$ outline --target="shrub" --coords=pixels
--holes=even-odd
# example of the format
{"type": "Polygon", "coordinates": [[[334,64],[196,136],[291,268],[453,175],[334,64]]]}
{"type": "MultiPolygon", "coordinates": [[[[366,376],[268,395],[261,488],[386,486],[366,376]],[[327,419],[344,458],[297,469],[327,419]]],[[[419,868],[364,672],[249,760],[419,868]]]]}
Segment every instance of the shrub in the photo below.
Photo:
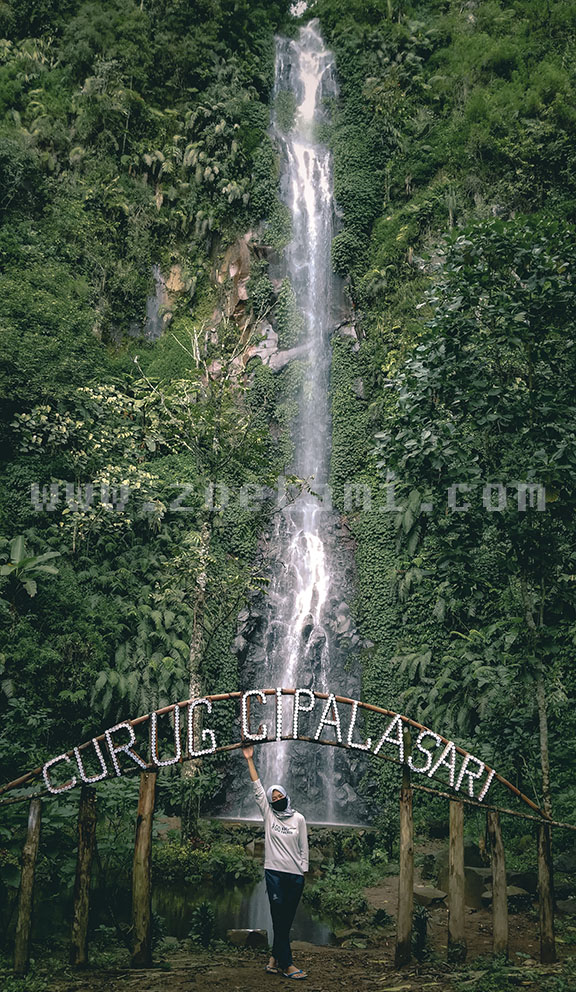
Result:
{"type": "Polygon", "coordinates": [[[219,883],[242,882],[254,881],[258,878],[260,871],[259,865],[238,845],[217,842],[208,848],[200,848],[189,842],[183,844],[176,841],[169,842],[157,845],[153,852],[153,873],[165,881],[182,881],[194,883],[204,879],[211,879],[219,883]]]}

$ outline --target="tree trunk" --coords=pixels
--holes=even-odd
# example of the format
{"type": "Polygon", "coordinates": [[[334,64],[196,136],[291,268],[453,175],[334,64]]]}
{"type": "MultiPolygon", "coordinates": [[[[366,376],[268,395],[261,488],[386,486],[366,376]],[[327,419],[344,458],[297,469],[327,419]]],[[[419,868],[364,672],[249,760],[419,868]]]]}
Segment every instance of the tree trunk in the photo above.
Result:
{"type": "MultiPolygon", "coordinates": [[[[202,688],[200,674],[200,666],[204,645],[204,632],[199,620],[205,606],[205,588],[207,580],[207,562],[211,533],[208,522],[204,522],[201,527],[201,543],[202,569],[198,575],[194,611],[194,622],[190,637],[189,666],[189,698],[193,699],[202,697],[202,688]]],[[[181,826],[183,840],[196,836],[198,832],[199,803],[193,787],[193,780],[201,764],[201,757],[182,762],[182,776],[187,786],[183,796],[181,826]]],[[[196,740],[200,738],[200,727],[201,715],[198,708],[193,713],[196,740]]]]}
{"type": "Polygon", "coordinates": [[[508,956],[508,942],[509,938],[508,921],[507,888],[505,857],[499,813],[490,809],[487,813],[487,826],[491,849],[492,883],[493,953],[497,955],[503,955],[508,956]]]}
{"type": "Polygon", "coordinates": [[[462,803],[450,800],[449,871],[449,904],[448,927],[448,959],[452,962],[462,962],[466,959],[467,949],[465,934],[465,886],[464,863],[464,839],[463,835],[464,821],[464,808],[462,803]]]}
{"type": "Polygon", "coordinates": [[[84,784],[81,791],[78,821],[78,847],[73,908],[73,915],[69,961],[73,967],[82,968],[88,965],[87,943],[91,872],[95,844],[96,828],[96,790],[84,784]]]}
{"type": "Polygon", "coordinates": [[[23,975],[27,972],[29,964],[30,944],[33,904],[33,894],[35,874],[35,869],[39,846],[42,812],[41,799],[35,798],[30,801],[27,835],[23,850],[21,878],[18,905],[18,915],[16,928],[14,958],[14,970],[17,975],[23,975]]]}
{"type": "Polygon", "coordinates": [[[543,822],[538,826],[538,887],[540,938],[540,957],[541,963],[553,963],[557,960],[556,951],[554,929],[553,900],[553,881],[550,836],[550,828],[548,824],[543,822]]]}
{"type": "Polygon", "coordinates": [[[538,709],[539,725],[540,755],[542,779],[543,808],[548,816],[552,816],[550,765],[547,708],[546,694],[543,679],[541,676],[538,681],[536,694],[538,709]]]}
{"type": "Polygon", "coordinates": [[[132,890],[132,917],[133,947],[131,961],[131,966],[135,968],[151,967],[152,961],[151,936],[151,852],[152,828],[157,772],[142,772],[140,778],[140,786],[133,867],[132,890]]]}
{"type": "Polygon", "coordinates": [[[398,895],[397,937],[395,953],[395,966],[400,967],[411,962],[411,952],[413,909],[414,864],[413,829],[413,792],[410,781],[410,773],[407,765],[403,767],[402,784],[400,795],[400,863],[398,895]]]}

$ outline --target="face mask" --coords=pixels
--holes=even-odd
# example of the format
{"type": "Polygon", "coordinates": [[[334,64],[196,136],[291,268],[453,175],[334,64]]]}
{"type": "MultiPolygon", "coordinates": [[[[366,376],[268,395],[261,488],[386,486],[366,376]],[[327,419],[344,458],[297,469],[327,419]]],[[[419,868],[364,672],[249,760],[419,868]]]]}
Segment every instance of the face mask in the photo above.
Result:
{"type": "Polygon", "coordinates": [[[285,811],[287,807],[288,803],[287,797],[283,797],[282,799],[276,800],[271,803],[273,810],[280,812],[285,811]]]}

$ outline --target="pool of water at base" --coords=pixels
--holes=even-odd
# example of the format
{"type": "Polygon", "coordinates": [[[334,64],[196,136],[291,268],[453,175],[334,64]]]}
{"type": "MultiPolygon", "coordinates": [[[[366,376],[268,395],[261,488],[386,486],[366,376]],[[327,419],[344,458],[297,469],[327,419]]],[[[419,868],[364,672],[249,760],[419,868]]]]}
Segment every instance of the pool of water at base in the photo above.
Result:
{"type": "MultiPolygon", "coordinates": [[[[196,885],[184,883],[154,883],[152,891],[152,911],[162,918],[164,934],[182,940],[189,936],[194,908],[201,902],[207,901],[215,912],[217,934],[224,938],[228,929],[267,929],[270,942],[272,938],[272,927],[264,877],[255,884],[229,887],[202,882],[196,885]]],[[[56,928],[63,935],[69,932],[72,910],[72,892],[49,892],[39,886],[35,894],[34,921],[34,939],[48,940],[56,928]]],[[[327,923],[312,915],[306,904],[301,902],[297,911],[291,934],[293,940],[303,940],[320,945],[329,945],[336,942],[331,928],[327,923]]],[[[112,925],[103,891],[97,888],[91,894],[91,927],[112,925]]],[[[114,915],[122,923],[129,924],[131,895],[128,886],[118,889],[113,898],[114,915]]],[[[7,907],[8,928],[13,930],[15,919],[15,906],[7,907]]]]}
{"type": "MultiPolygon", "coordinates": [[[[181,939],[189,935],[193,910],[199,902],[205,901],[211,904],[216,916],[216,924],[219,935],[224,936],[227,929],[265,929],[272,940],[272,927],[264,877],[254,885],[228,888],[203,885],[196,887],[180,884],[156,886],[153,892],[153,910],[164,919],[168,934],[181,939]]],[[[336,941],[329,925],[311,914],[306,904],[301,902],[297,910],[291,933],[292,940],[303,940],[320,945],[330,945],[336,941]]]]}

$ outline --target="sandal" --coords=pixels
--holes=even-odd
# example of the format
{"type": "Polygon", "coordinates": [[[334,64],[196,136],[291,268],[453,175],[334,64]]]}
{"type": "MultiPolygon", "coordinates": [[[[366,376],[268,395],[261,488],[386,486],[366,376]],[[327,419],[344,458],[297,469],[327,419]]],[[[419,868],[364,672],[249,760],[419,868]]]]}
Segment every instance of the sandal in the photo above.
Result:
{"type": "Polygon", "coordinates": [[[307,974],[302,969],[298,969],[298,970],[291,973],[283,972],[282,973],[284,977],[291,979],[301,980],[307,978],[307,974]]]}
{"type": "Polygon", "coordinates": [[[264,969],[266,973],[278,975],[280,972],[278,968],[271,966],[267,964],[264,969]]]}

